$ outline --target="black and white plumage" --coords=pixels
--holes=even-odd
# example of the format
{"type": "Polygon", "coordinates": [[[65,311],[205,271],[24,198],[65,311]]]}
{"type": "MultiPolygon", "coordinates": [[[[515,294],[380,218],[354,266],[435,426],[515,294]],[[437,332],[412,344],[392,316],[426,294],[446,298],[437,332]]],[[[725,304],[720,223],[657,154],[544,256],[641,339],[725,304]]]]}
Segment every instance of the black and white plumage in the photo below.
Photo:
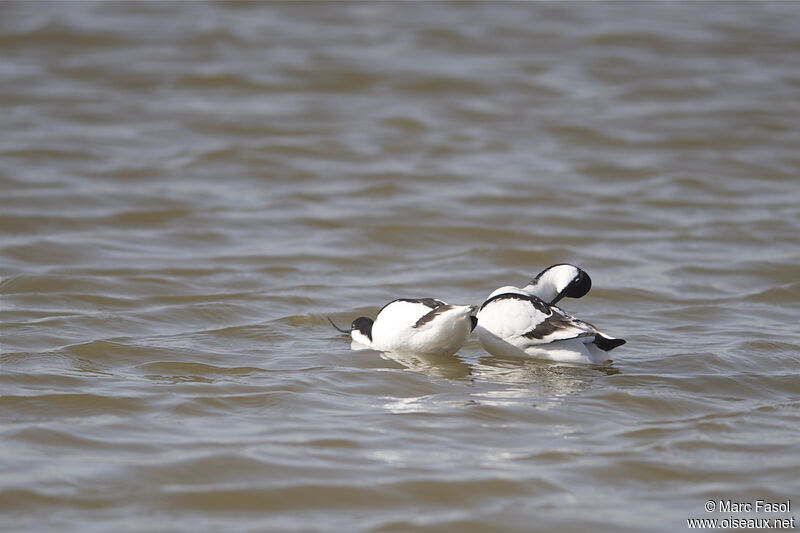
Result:
{"type": "Polygon", "coordinates": [[[550,305],[554,305],[565,297],[580,298],[587,294],[591,288],[592,282],[588,274],[577,266],[566,264],[557,264],[549,267],[542,271],[525,286],[521,288],[510,286],[501,287],[490,294],[489,298],[508,292],[520,292],[537,297],[550,305]]]}
{"type": "Polygon", "coordinates": [[[367,317],[360,317],[354,320],[349,331],[332,324],[339,331],[350,333],[353,349],[369,348],[384,352],[435,355],[452,355],[461,348],[474,328],[477,321],[473,314],[476,307],[451,305],[433,298],[397,299],[384,306],[378,313],[374,321],[367,317]]]}
{"type": "Polygon", "coordinates": [[[528,357],[558,361],[597,364],[608,360],[607,352],[625,343],[624,339],[616,339],[601,332],[592,325],[576,318],[553,304],[566,296],[579,298],[587,293],[591,286],[591,282],[587,274],[580,269],[571,265],[554,265],[541,273],[525,288],[503,287],[493,292],[482,305],[477,315],[478,323],[476,330],[482,347],[492,355],[512,357],[528,357]]]}

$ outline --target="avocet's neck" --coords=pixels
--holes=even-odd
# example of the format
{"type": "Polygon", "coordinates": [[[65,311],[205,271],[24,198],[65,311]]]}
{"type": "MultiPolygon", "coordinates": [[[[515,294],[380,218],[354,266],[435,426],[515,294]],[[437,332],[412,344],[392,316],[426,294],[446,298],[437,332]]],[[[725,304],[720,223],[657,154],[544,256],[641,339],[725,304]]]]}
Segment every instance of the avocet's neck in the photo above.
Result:
{"type": "Polygon", "coordinates": [[[578,269],[571,265],[556,265],[542,272],[527,285],[522,290],[530,295],[536,296],[546,302],[550,303],[557,299],[577,277],[579,273],[578,269]]]}
{"type": "Polygon", "coordinates": [[[550,283],[545,283],[540,282],[528,284],[520,291],[532,296],[535,296],[546,302],[551,302],[558,296],[559,292],[556,288],[556,286],[550,283]]]}

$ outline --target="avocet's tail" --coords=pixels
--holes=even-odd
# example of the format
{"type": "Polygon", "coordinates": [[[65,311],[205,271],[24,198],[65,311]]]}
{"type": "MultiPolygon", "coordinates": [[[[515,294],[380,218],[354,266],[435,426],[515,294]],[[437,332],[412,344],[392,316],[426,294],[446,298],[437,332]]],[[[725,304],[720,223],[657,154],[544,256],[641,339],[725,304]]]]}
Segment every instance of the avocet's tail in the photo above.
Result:
{"type": "Polygon", "coordinates": [[[598,333],[595,336],[594,344],[600,349],[604,351],[610,351],[617,347],[625,344],[626,340],[624,339],[608,337],[598,333]]]}

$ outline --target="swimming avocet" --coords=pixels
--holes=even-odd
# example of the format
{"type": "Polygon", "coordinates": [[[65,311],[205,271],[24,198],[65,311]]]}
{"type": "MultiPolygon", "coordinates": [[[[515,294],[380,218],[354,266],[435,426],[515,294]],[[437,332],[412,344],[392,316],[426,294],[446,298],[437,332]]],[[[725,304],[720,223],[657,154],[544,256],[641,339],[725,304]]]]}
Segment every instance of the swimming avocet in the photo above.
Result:
{"type": "Polygon", "coordinates": [[[351,336],[353,349],[368,348],[385,352],[415,354],[452,355],[461,348],[474,328],[478,320],[471,314],[477,309],[473,306],[461,306],[451,305],[433,298],[397,299],[384,306],[378,313],[374,321],[367,317],[360,317],[354,320],[349,330],[337,327],[329,317],[328,319],[336,329],[351,336]]]}
{"type": "Polygon", "coordinates": [[[591,281],[585,272],[571,265],[554,265],[541,273],[523,289],[507,286],[494,291],[481,306],[477,315],[478,321],[477,331],[481,345],[489,353],[496,356],[527,357],[557,361],[597,364],[608,360],[607,352],[625,343],[625,339],[617,339],[604,334],[592,325],[576,318],[553,304],[566,296],[578,298],[586,294],[591,287],[591,281]]]}

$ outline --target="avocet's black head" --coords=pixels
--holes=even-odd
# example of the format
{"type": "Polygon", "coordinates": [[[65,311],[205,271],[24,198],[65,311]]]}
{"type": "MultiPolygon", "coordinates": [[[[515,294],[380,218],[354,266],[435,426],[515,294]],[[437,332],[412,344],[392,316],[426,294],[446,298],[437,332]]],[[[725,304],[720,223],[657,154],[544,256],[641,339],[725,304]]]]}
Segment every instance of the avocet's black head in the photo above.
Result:
{"type": "Polygon", "coordinates": [[[529,285],[525,287],[525,291],[540,298],[551,305],[555,304],[565,297],[580,298],[587,294],[591,288],[591,279],[587,273],[574,265],[566,264],[558,264],[549,267],[536,276],[529,285]]]}
{"type": "Polygon", "coordinates": [[[592,284],[591,279],[586,272],[579,268],[575,267],[577,271],[577,275],[573,279],[564,289],[559,295],[558,299],[565,297],[580,298],[586,295],[590,291],[592,284]]]}
{"type": "Polygon", "coordinates": [[[330,317],[326,317],[334,328],[342,333],[349,335],[354,342],[368,347],[371,346],[372,340],[372,329],[374,321],[367,317],[358,317],[353,321],[350,330],[338,327],[330,317]]]}
{"type": "Polygon", "coordinates": [[[352,322],[351,329],[351,333],[355,339],[359,333],[367,338],[372,342],[372,329],[374,322],[373,320],[367,317],[358,317],[352,322]]]}

